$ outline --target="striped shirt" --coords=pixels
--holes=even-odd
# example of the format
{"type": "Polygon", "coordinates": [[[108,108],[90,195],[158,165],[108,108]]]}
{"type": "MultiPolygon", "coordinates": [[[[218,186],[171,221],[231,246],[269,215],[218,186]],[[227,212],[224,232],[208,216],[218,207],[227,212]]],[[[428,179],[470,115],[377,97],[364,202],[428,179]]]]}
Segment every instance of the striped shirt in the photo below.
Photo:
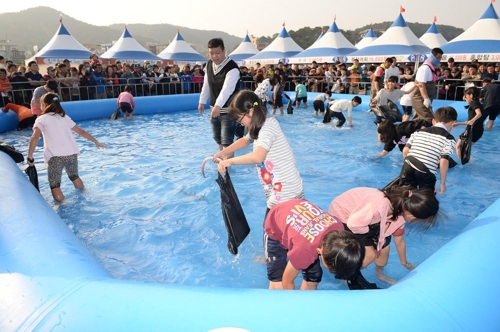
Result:
{"type": "Polygon", "coordinates": [[[304,198],[302,180],[296,167],[296,163],[293,152],[276,119],[272,117],[266,119],[259,133],[258,139],[254,140],[248,135],[245,137],[249,143],[254,142],[254,151],[257,147],[261,147],[268,151],[265,159],[261,165],[256,165],[260,181],[266,196],[268,209],[279,203],[297,198],[304,198]]]}
{"type": "Polygon", "coordinates": [[[406,145],[410,150],[407,156],[412,156],[420,161],[435,175],[441,159],[449,159],[453,153],[453,149],[456,144],[454,137],[445,129],[439,124],[435,125],[435,126],[418,131],[412,134],[406,145]]]}

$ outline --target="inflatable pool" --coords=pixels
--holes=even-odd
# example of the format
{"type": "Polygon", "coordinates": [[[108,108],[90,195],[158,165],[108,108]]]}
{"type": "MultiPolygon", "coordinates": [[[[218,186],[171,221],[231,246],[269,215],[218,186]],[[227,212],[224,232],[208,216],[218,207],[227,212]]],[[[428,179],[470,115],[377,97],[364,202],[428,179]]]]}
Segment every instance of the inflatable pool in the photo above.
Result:
{"type": "MultiPolygon", "coordinates": [[[[465,228],[460,234],[393,286],[387,289],[368,291],[270,291],[265,289],[207,288],[133,282],[113,279],[94,257],[82,244],[31,184],[16,164],[5,153],[0,153],[0,254],[0,331],[60,331],[211,331],[230,327],[253,331],[318,331],[337,330],[358,331],[362,330],[407,331],[500,331],[500,286],[496,281],[500,272],[495,243],[500,230],[500,200],[492,205],[465,228]]],[[[138,109],[147,113],[191,110],[196,107],[197,95],[183,95],[164,97],[136,98],[138,109]]],[[[78,120],[109,116],[114,109],[114,100],[66,103],[65,108],[73,119],[78,120]]],[[[16,121],[12,121],[11,129],[16,127],[16,121]]],[[[0,112],[0,125],[4,119],[0,112]]],[[[464,112],[457,107],[462,117],[464,112]]]]}

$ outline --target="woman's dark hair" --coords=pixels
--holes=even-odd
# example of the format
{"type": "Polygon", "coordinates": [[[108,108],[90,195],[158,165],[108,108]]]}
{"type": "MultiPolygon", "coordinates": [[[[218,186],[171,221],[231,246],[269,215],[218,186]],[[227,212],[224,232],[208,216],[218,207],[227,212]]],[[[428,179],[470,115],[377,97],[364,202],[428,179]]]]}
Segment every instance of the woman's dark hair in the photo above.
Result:
{"type": "Polygon", "coordinates": [[[475,87],[469,87],[464,91],[464,95],[471,94],[472,94],[474,100],[478,100],[479,98],[479,89],[475,87]]]}
{"type": "Polygon", "coordinates": [[[379,125],[377,130],[380,135],[380,141],[384,143],[388,143],[393,141],[394,140],[395,140],[396,135],[396,131],[395,126],[392,121],[388,120],[389,119],[384,119],[379,125]]]}
{"type": "Polygon", "coordinates": [[[257,75],[256,78],[255,83],[256,85],[264,81],[264,79],[263,75],[257,75]]]}
{"type": "Polygon", "coordinates": [[[84,64],[80,64],[78,67],[78,73],[81,74],[82,70],[83,68],[84,70],[85,66],[84,64]]]}
{"type": "Polygon", "coordinates": [[[62,117],[66,116],[65,115],[65,112],[61,105],[59,100],[59,96],[54,93],[50,92],[45,94],[41,97],[41,101],[45,106],[45,107],[42,112],[42,114],[46,114],[51,113],[58,114],[62,117]]]}
{"type": "Polygon", "coordinates": [[[334,278],[347,280],[353,277],[361,268],[365,254],[365,246],[361,244],[351,232],[340,230],[328,232],[323,239],[321,246],[323,259],[326,264],[329,271],[336,276],[334,278]]]}
{"type": "Polygon", "coordinates": [[[131,93],[132,92],[132,88],[130,86],[126,85],[124,88],[124,91],[131,93]]]}
{"type": "Polygon", "coordinates": [[[262,103],[260,99],[253,91],[249,90],[240,90],[237,94],[233,96],[231,103],[228,109],[228,113],[231,118],[235,120],[239,119],[241,116],[249,114],[250,109],[253,109],[253,113],[251,117],[251,123],[248,129],[249,134],[252,139],[257,139],[260,131],[266,119],[267,113],[267,109],[262,103]]]}
{"type": "Polygon", "coordinates": [[[407,186],[398,186],[397,184],[390,187],[384,191],[385,196],[390,200],[393,211],[390,220],[395,220],[402,215],[404,211],[408,211],[423,224],[429,227],[435,223],[436,217],[439,210],[439,202],[436,198],[434,191],[428,188],[411,189],[407,186]]]}

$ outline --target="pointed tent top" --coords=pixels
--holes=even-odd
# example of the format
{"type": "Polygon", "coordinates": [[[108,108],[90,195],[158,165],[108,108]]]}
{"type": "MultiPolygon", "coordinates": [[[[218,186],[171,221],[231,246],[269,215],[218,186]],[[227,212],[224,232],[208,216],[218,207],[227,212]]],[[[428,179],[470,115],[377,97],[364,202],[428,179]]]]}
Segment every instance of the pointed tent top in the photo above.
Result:
{"type": "Polygon", "coordinates": [[[426,32],[426,33],[439,34],[440,32],[437,27],[435,23],[433,23],[426,32]]]}
{"type": "Polygon", "coordinates": [[[61,22],[61,24],[57,32],[57,35],[70,35],[69,31],[65,28],[65,27],[61,22]]]}
{"type": "Polygon", "coordinates": [[[327,32],[331,32],[336,33],[340,32],[340,31],[335,21],[335,19],[333,23],[334,24],[332,24],[327,32]]]}
{"type": "Polygon", "coordinates": [[[377,38],[376,34],[374,33],[373,28],[370,28],[364,37],[367,38],[377,38]]]}
{"type": "Polygon", "coordinates": [[[122,35],[122,38],[133,38],[129,32],[126,26],[122,35]]]}
{"type": "Polygon", "coordinates": [[[243,41],[244,42],[250,42],[251,44],[251,41],[248,35],[248,30],[247,33],[243,41]]]}
{"type": "Polygon", "coordinates": [[[181,35],[180,32],[177,32],[176,37],[175,35],[174,40],[183,41],[184,41],[184,39],[181,35]]]}
{"type": "Polygon", "coordinates": [[[494,8],[492,3],[488,6],[487,10],[484,13],[480,18],[480,20],[485,19],[497,19],[499,18],[494,8]]]}
{"type": "Polygon", "coordinates": [[[407,24],[402,15],[403,14],[399,14],[398,18],[397,18],[391,26],[392,27],[407,27],[407,24]]]}
{"type": "Polygon", "coordinates": [[[278,36],[278,38],[290,38],[290,36],[287,31],[283,23],[283,28],[282,30],[278,36]]]}

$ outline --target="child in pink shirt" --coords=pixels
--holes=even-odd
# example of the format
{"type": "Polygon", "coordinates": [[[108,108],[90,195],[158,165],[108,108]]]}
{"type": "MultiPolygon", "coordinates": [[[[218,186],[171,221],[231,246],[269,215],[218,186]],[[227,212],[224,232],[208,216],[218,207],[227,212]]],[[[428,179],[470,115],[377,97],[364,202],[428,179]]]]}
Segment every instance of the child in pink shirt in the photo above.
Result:
{"type": "Polygon", "coordinates": [[[135,106],[133,95],[131,94],[132,90],[130,86],[125,86],[124,91],[119,96],[117,100],[117,106],[119,106],[122,111],[124,115],[124,119],[126,119],[128,114],[131,120],[133,117],[133,113],[135,106]]]}
{"type": "Polygon", "coordinates": [[[54,199],[58,201],[62,201],[64,196],[60,188],[62,174],[62,170],[65,169],[68,176],[76,188],[83,189],[84,185],[78,174],[78,160],[79,150],[75,139],[71,131],[75,132],[81,136],[93,142],[97,148],[105,148],[105,146],[87,132],[77,126],[69,116],[67,116],[59,101],[59,97],[53,93],[47,93],[40,98],[41,106],[43,110],[41,115],[38,116],[33,127],[33,133],[29,144],[29,148],[27,160],[30,166],[34,165],[33,153],[38,143],[41,134],[43,134],[44,140],[44,160],[47,165],[47,172],[50,186],[54,199]]]}
{"type": "Polygon", "coordinates": [[[363,263],[363,269],[375,260],[377,275],[381,280],[391,283],[396,282],[383,274],[383,267],[387,264],[389,252],[391,235],[395,235],[394,239],[401,263],[411,271],[414,267],[406,261],[406,245],[404,241],[404,225],[406,221],[413,223],[423,223],[430,227],[434,224],[436,215],[439,209],[439,204],[432,190],[425,188],[410,190],[406,187],[393,186],[383,191],[374,188],[360,187],[349,190],[340,195],[331,202],[328,212],[343,222],[345,229],[357,235],[359,241],[365,245],[366,253],[363,263]]]}

